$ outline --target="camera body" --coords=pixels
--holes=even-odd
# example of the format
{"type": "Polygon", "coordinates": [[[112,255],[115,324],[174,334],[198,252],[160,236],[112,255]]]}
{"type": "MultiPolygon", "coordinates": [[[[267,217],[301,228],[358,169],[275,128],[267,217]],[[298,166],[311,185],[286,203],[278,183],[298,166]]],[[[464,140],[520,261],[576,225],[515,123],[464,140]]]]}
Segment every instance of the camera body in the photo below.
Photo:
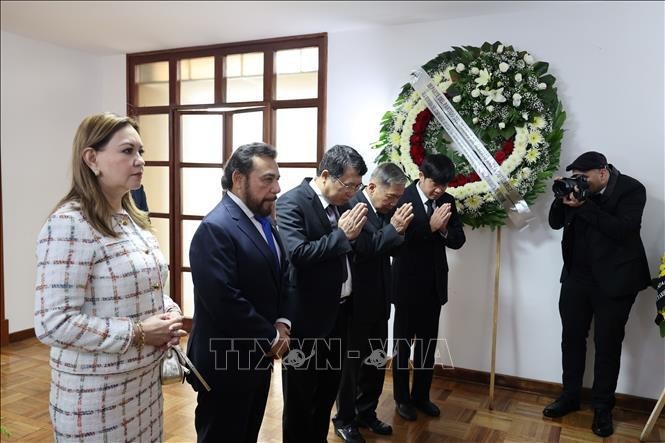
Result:
{"type": "Polygon", "coordinates": [[[585,201],[589,194],[589,186],[586,175],[578,174],[568,178],[563,178],[555,180],[552,186],[552,189],[556,198],[562,198],[572,193],[575,199],[579,201],[585,201]]]}

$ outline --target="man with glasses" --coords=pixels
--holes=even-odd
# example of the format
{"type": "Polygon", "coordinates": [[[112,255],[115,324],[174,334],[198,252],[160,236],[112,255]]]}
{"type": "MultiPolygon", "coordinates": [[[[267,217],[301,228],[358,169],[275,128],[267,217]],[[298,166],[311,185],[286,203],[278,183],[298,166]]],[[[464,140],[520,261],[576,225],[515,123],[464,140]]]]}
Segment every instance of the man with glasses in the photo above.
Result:
{"type": "Polygon", "coordinates": [[[388,319],[390,315],[390,291],[391,285],[390,256],[404,241],[404,232],[413,218],[413,205],[407,202],[395,210],[396,204],[404,192],[408,179],[400,167],[392,163],[382,163],[372,172],[368,185],[353,197],[351,203],[365,203],[368,208],[368,220],[354,245],[354,260],[355,264],[354,291],[358,295],[354,300],[353,311],[351,315],[348,352],[343,365],[342,379],[337,400],[337,413],[333,420],[337,434],[347,441],[363,441],[350,438],[358,433],[357,426],[367,427],[376,434],[392,435],[392,426],[378,419],[376,411],[383,386],[387,360],[388,319]]]}
{"type": "Polygon", "coordinates": [[[292,323],[291,336],[291,350],[283,362],[283,389],[284,395],[283,442],[324,442],[327,438],[331,411],[337,392],[341,375],[342,356],[346,353],[345,345],[348,320],[355,290],[352,275],[352,243],[359,235],[367,219],[367,205],[359,202],[352,209],[348,203],[362,184],[362,177],[368,170],[361,156],[350,146],[336,145],[326,152],[318,168],[316,178],[305,178],[300,185],[281,196],[277,201],[277,219],[280,233],[285,242],[289,262],[289,306],[294,307],[288,316],[292,323]]]}
{"type": "Polygon", "coordinates": [[[440,310],[447,301],[448,268],[446,254],[446,248],[459,249],[465,242],[465,236],[453,197],[445,192],[449,181],[455,176],[454,163],[444,154],[427,155],[420,167],[419,179],[407,187],[398,205],[409,203],[413,205],[414,218],[406,230],[405,241],[393,262],[393,302],[395,306],[393,373],[394,395],[398,414],[407,421],[417,420],[417,409],[429,416],[440,416],[440,410],[429,398],[438,333],[440,310]],[[415,336],[413,365],[414,369],[413,386],[409,388],[409,369],[410,345],[415,336]]]}

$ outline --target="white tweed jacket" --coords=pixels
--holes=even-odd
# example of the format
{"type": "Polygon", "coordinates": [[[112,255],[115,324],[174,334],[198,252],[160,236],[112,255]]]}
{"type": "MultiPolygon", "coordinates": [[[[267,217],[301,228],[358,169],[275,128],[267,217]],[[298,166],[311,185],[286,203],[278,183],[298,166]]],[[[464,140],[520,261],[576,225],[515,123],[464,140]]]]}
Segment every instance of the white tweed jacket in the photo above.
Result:
{"type": "Polygon", "coordinates": [[[34,325],[38,340],[51,346],[50,361],[52,369],[75,374],[106,374],[124,372],[147,366],[159,360],[162,354],[156,347],[145,345],[141,351],[131,344],[133,323],[159,313],[180,310],[163,289],[168,273],[168,269],[155,237],[135,224],[126,212],[114,214],[111,227],[120,235],[116,238],[104,236],[89,224],[76,203],[67,203],[50,216],[42,228],[37,241],[37,266],[34,325]]]}

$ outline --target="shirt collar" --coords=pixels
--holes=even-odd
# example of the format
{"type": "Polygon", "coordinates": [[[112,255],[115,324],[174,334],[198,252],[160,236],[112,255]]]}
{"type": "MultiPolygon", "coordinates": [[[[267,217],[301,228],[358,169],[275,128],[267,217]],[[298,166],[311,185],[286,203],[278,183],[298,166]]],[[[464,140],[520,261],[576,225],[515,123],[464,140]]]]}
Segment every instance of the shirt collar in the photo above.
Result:
{"type": "Polygon", "coordinates": [[[233,200],[240,208],[246,215],[251,221],[255,216],[255,215],[246,205],[242,200],[231,191],[226,191],[227,196],[233,200]]]}
{"type": "Polygon", "coordinates": [[[367,188],[365,188],[362,192],[369,204],[375,214],[379,214],[378,213],[375,208],[370,197],[367,192],[367,188]]]}
{"type": "Polygon", "coordinates": [[[416,188],[423,204],[425,204],[429,199],[424,193],[420,187],[420,182],[419,180],[416,184],[416,188]]]}
{"type": "Polygon", "coordinates": [[[328,206],[332,205],[331,204],[324,196],[322,192],[319,188],[315,181],[316,179],[317,178],[313,178],[313,179],[309,181],[309,186],[313,189],[317,196],[320,200],[324,210],[326,210],[328,206]]]}

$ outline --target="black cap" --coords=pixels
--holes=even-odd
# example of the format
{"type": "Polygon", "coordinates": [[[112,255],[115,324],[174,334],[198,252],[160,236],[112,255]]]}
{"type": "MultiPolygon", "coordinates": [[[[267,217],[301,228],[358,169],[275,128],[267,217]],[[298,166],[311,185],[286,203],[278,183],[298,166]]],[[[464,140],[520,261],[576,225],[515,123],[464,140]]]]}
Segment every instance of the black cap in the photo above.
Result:
{"type": "Polygon", "coordinates": [[[607,167],[607,161],[606,157],[602,154],[594,151],[590,151],[582,154],[569,165],[566,167],[566,171],[577,170],[585,172],[594,169],[601,169],[607,167]]]}

